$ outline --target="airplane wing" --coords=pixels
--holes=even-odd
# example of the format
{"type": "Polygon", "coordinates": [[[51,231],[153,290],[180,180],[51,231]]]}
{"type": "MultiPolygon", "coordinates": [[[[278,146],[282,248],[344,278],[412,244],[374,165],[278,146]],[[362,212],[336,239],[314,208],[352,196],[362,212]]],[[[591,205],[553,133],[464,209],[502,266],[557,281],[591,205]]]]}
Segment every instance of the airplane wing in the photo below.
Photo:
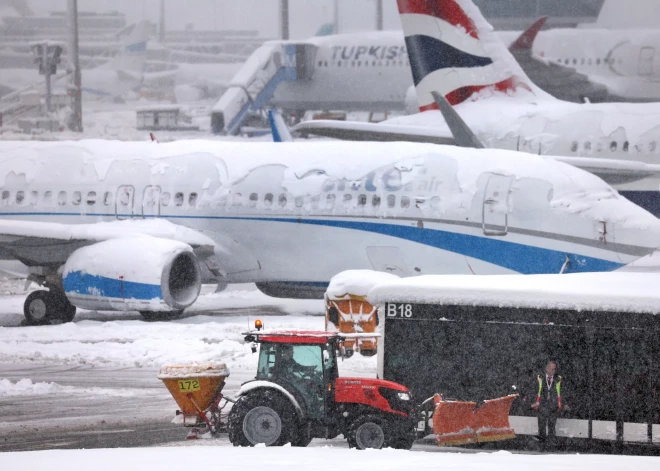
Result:
{"type": "Polygon", "coordinates": [[[397,125],[381,123],[348,122],[329,120],[313,120],[299,123],[290,130],[301,133],[303,136],[314,135],[352,141],[401,141],[430,143],[451,145],[455,145],[455,140],[449,131],[443,132],[432,128],[404,125],[397,125]]]}
{"type": "Polygon", "coordinates": [[[596,175],[611,185],[631,182],[651,177],[660,177],[660,165],[654,164],[649,164],[639,161],[634,161],[585,157],[575,157],[553,156],[555,160],[569,164],[587,171],[596,175]]]}
{"type": "Polygon", "coordinates": [[[58,265],[64,263],[75,250],[95,243],[112,239],[131,237],[148,236],[180,242],[190,245],[195,253],[202,259],[214,254],[216,244],[213,239],[197,231],[162,220],[131,220],[92,224],[68,224],[0,219],[0,260],[18,260],[29,266],[37,266],[58,265]]]}

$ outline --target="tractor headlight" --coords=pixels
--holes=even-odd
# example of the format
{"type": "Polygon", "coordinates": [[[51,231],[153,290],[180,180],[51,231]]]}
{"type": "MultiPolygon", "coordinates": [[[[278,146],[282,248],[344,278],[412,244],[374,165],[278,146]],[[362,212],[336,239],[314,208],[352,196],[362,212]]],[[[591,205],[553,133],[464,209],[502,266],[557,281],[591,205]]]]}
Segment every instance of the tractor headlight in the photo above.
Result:
{"type": "Polygon", "coordinates": [[[399,399],[405,401],[409,401],[410,399],[410,394],[406,392],[398,392],[397,395],[399,399]]]}

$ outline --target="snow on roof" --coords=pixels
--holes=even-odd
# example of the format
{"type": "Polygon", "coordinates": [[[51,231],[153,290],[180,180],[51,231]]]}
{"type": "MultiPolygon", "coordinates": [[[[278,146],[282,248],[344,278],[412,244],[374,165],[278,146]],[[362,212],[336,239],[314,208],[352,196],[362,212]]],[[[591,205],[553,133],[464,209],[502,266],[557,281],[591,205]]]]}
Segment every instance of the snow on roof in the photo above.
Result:
{"type": "Polygon", "coordinates": [[[484,276],[462,275],[433,275],[408,278],[376,285],[368,294],[368,301],[375,305],[387,303],[405,303],[484,306],[572,310],[647,313],[660,314],[660,276],[656,273],[583,273],[579,274],[551,275],[518,275],[484,276]]]}
{"type": "Polygon", "coordinates": [[[327,298],[335,300],[344,298],[349,294],[356,296],[366,296],[373,287],[379,284],[399,280],[398,276],[388,273],[369,270],[346,270],[336,275],[332,278],[326,291],[327,298]]]}

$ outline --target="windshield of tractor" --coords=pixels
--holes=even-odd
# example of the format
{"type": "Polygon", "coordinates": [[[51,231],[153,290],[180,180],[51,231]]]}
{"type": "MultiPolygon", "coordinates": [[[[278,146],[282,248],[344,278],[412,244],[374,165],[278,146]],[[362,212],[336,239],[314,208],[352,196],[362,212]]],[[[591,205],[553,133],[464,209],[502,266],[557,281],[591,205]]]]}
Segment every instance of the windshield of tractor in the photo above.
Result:
{"type": "Polygon", "coordinates": [[[323,376],[323,367],[322,350],[320,345],[306,345],[272,344],[264,343],[261,345],[257,377],[260,380],[272,380],[276,377],[282,377],[291,379],[310,379],[323,376]]]}

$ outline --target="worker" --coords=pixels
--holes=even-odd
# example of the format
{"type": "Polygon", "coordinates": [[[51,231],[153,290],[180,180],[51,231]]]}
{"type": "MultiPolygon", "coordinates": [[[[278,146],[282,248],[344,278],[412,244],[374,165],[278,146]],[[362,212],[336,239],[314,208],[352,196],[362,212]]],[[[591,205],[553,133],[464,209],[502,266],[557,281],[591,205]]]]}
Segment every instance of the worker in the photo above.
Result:
{"type": "Polygon", "coordinates": [[[543,448],[550,448],[554,446],[556,431],[556,422],[559,415],[562,411],[568,411],[568,406],[563,402],[562,395],[562,377],[556,374],[557,370],[557,363],[549,360],[545,367],[545,371],[536,378],[535,386],[537,391],[536,400],[531,407],[537,411],[539,438],[543,448]]]}

